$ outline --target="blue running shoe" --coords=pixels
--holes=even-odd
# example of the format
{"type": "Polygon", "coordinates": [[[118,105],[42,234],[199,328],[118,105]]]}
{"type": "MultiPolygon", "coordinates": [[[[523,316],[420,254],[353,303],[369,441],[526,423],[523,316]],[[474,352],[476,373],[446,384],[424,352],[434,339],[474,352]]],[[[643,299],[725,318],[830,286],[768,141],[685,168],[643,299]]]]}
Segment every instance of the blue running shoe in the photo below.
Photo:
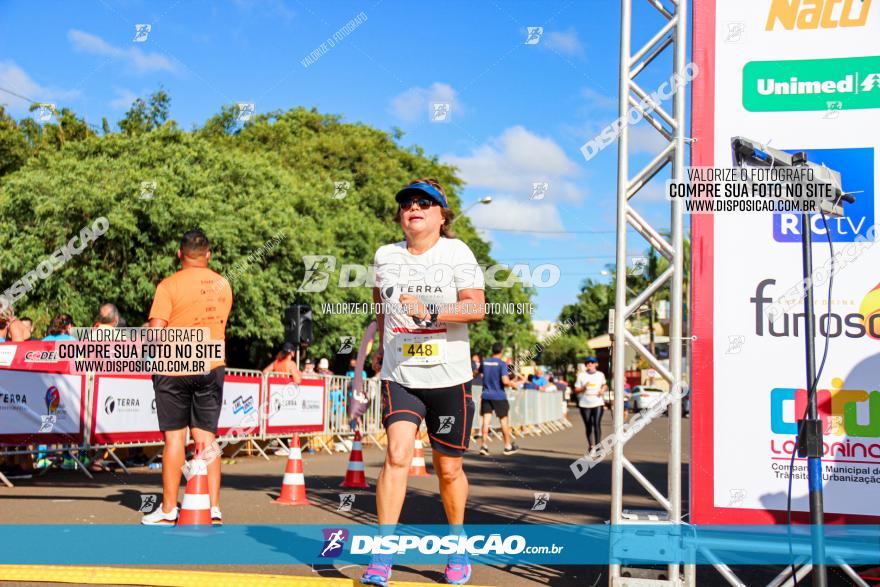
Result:
{"type": "Polygon", "coordinates": [[[467,553],[450,555],[448,561],[445,571],[445,579],[448,584],[461,585],[467,583],[471,577],[472,569],[467,553]]]}
{"type": "Polygon", "coordinates": [[[360,580],[361,584],[383,587],[387,587],[392,573],[392,556],[388,555],[376,554],[371,557],[370,563],[364,572],[360,580]]]}

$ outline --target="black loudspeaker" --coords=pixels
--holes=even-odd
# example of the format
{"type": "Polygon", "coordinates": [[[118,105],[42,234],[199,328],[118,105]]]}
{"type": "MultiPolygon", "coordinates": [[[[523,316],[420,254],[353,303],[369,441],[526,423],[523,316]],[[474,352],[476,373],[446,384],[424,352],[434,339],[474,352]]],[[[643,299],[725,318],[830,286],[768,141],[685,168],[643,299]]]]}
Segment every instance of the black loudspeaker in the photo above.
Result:
{"type": "Polygon", "coordinates": [[[302,344],[311,344],[313,337],[313,327],[311,306],[304,304],[295,304],[290,306],[285,310],[284,319],[285,341],[298,346],[302,344]]]}

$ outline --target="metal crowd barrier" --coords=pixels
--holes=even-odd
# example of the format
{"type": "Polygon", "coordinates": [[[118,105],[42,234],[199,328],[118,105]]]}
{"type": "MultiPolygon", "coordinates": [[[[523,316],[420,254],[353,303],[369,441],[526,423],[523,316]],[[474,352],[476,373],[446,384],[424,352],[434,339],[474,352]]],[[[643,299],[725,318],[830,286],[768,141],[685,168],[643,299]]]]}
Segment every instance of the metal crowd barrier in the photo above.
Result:
{"type": "MultiPolygon", "coordinates": [[[[351,400],[351,377],[333,375],[310,377],[324,379],[323,424],[322,430],[298,433],[307,448],[331,453],[335,451],[350,451],[356,424],[362,434],[364,443],[385,446],[385,436],[381,420],[381,382],[377,379],[365,379],[365,391],[370,401],[366,412],[355,423],[348,419],[348,407],[351,400]]],[[[105,451],[103,458],[110,457],[126,474],[129,470],[114,451],[123,448],[129,449],[163,446],[164,442],[159,438],[140,440],[122,440],[111,442],[92,442],[96,377],[88,374],[83,409],[83,442],[54,442],[49,444],[37,437],[25,441],[0,445],[0,458],[16,455],[35,455],[39,453],[65,453],[73,458],[78,469],[91,478],[94,477],[79,457],[88,452],[105,451]]],[[[514,436],[530,436],[548,434],[572,426],[565,416],[565,403],[562,392],[546,392],[534,390],[519,390],[507,392],[510,403],[510,425],[514,436]]],[[[276,445],[287,449],[284,439],[292,437],[292,432],[269,432],[267,428],[269,403],[269,378],[288,376],[282,373],[264,373],[253,370],[227,368],[226,374],[231,377],[260,378],[260,390],[256,425],[232,427],[217,437],[222,447],[240,444],[229,458],[233,458],[243,450],[253,448],[262,456],[268,459],[266,451],[276,445]]],[[[483,421],[479,413],[481,386],[473,386],[472,393],[477,410],[474,418],[472,436],[479,433],[483,421]]],[[[500,423],[494,415],[489,434],[500,438],[500,423]]],[[[0,473],[0,482],[12,488],[12,484],[0,473]]],[[[157,453],[148,462],[161,456],[157,453]]],[[[155,431],[143,436],[156,435],[155,431]]]]}
{"type": "MultiPolygon", "coordinates": [[[[562,391],[550,392],[526,389],[506,391],[510,407],[508,419],[512,434],[519,437],[541,435],[559,431],[573,426],[567,418],[567,404],[562,391]]],[[[472,389],[472,396],[475,403],[476,412],[472,427],[472,437],[481,434],[482,420],[479,409],[483,387],[474,385],[472,389]]],[[[493,413],[489,429],[489,435],[498,439],[502,438],[499,418],[493,413]]]]}

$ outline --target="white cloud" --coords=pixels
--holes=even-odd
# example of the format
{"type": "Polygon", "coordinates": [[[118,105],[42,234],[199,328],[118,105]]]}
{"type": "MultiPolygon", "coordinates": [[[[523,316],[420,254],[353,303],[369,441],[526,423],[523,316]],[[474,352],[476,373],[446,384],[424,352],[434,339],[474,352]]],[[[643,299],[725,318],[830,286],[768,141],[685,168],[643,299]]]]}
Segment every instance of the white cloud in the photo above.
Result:
{"type": "Polygon", "coordinates": [[[668,142],[659,132],[646,122],[629,127],[629,144],[630,148],[633,153],[643,153],[656,154],[665,147],[668,142]]]}
{"type": "MultiPolygon", "coordinates": [[[[0,86],[14,93],[34,101],[52,103],[56,101],[75,99],[81,94],[75,90],[66,90],[42,85],[35,81],[21,68],[11,61],[0,61],[0,86]]],[[[9,111],[18,114],[26,114],[30,105],[28,101],[4,92],[0,92],[0,102],[8,107],[9,111]]]]}
{"type": "Polygon", "coordinates": [[[646,202],[668,202],[666,195],[665,179],[656,177],[642,188],[635,197],[637,201],[646,202]]]}
{"type": "Polygon", "coordinates": [[[549,182],[549,191],[545,197],[553,201],[561,200],[579,202],[587,195],[587,191],[572,181],[582,171],[553,139],[539,136],[519,125],[507,129],[498,137],[475,149],[468,156],[444,155],[441,160],[458,168],[460,177],[471,187],[481,187],[508,193],[526,200],[531,196],[534,182],[549,182]]]}
{"type": "Polygon", "coordinates": [[[255,11],[264,15],[269,15],[270,17],[279,16],[285,20],[291,20],[296,16],[296,12],[289,8],[283,0],[234,0],[233,3],[240,9],[244,11],[251,12],[255,11]]]}
{"type": "MultiPolygon", "coordinates": [[[[494,197],[491,204],[474,208],[467,214],[473,225],[490,231],[494,229],[515,230],[560,231],[564,228],[558,209],[550,203],[530,201],[508,196],[494,197]]],[[[536,238],[558,238],[559,235],[526,234],[526,236],[536,238]]]]}
{"type": "Polygon", "coordinates": [[[135,93],[127,89],[116,88],[115,91],[116,97],[108,103],[112,109],[119,110],[127,110],[138,97],[135,93]]]}
{"type": "Polygon", "coordinates": [[[584,49],[575,31],[572,29],[566,32],[561,32],[555,31],[544,34],[540,43],[548,48],[567,56],[583,56],[584,49]]]}
{"type": "Polygon", "coordinates": [[[72,28],[68,33],[68,38],[75,50],[87,53],[106,57],[129,64],[138,73],[146,73],[156,71],[176,72],[178,68],[172,60],[159,53],[148,53],[137,47],[122,48],[114,46],[97,36],[72,28]]]}
{"type": "Polygon", "coordinates": [[[393,98],[391,102],[391,111],[398,118],[407,122],[414,122],[420,119],[429,121],[431,102],[451,102],[451,117],[461,116],[462,110],[461,104],[456,99],[457,93],[450,85],[440,82],[436,82],[427,88],[416,87],[410,88],[393,98]]]}
{"type": "Polygon", "coordinates": [[[582,89],[581,93],[582,97],[587,101],[589,105],[601,109],[618,109],[618,101],[616,97],[609,96],[601,93],[590,87],[582,89]]]}

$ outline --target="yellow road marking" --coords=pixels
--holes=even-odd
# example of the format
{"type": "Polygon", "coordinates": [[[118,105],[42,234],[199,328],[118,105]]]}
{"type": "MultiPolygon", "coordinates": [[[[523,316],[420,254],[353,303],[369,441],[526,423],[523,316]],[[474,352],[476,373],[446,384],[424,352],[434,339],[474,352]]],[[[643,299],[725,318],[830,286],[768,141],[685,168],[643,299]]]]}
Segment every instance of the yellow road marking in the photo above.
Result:
{"type": "MultiPolygon", "coordinates": [[[[0,581],[17,581],[71,583],[91,585],[113,584],[126,585],[143,585],[153,587],[243,587],[257,586],[278,587],[353,587],[360,584],[354,579],[309,576],[303,577],[267,574],[214,572],[165,569],[153,569],[110,567],[24,565],[0,565],[0,581]]],[[[390,581],[388,586],[412,587],[435,586],[435,583],[390,581]]]]}

